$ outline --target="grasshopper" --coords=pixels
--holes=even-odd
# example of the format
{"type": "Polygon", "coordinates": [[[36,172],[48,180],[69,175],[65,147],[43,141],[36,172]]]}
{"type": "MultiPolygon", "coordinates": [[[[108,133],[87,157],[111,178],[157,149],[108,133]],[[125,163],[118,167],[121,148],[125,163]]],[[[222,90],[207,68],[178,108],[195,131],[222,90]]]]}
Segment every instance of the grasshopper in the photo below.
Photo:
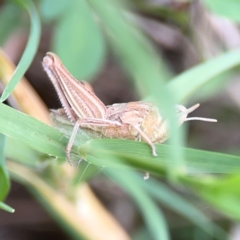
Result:
{"type": "MultiPolygon", "coordinates": [[[[150,102],[143,102],[141,101],[117,104],[106,106],[103,103],[94,93],[90,86],[77,81],[67,70],[63,65],[60,59],[54,53],[48,52],[43,59],[43,67],[51,81],[58,95],[66,115],[74,125],[73,130],[66,149],[66,158],[71,165],[70,153],[79,127],[92,131],[102,138],[109,138],[126,139],[140,141],[145,141],[151,148],[153,156],[157,156],[156,149],[154,143],[163,143],[169,136],[168,124],[167,120],[162,117],[157,106],[150,102]]],[[[199,120],[211,122],[216,122],[216,119],[200,118],[196,117],[188,118],[188,114],[195,110],[200,104],[196,104],[188,109],[181,105],[176,105],[176,112],[179,125],[188,120],[199,120]]]]}

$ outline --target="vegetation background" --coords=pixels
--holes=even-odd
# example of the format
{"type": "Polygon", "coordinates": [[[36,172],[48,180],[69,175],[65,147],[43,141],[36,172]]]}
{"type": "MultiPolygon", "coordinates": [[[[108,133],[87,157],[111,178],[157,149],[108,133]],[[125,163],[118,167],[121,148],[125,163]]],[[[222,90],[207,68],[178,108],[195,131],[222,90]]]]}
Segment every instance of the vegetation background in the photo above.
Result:
{"type": "Polygon", "coordinates": [[[0,202],[0,239],[70,239],[172,239],[176,240],[229,239],[240,239],[240,183],[239,172],[240,168],[239,145],[240,141],[239,120],[240,99],[239,90],[240,39],[239,22],[240,1],[213,0],[209,1],[159,0],[154,1],[136,0],[129,1],[93,0],[24,0],[0,1],[0,81],[1,98],[0,111],[0,202]],[[65,149],[72,127],[58,123],[58,129],[51,126],[48,109],[61,108],[56,94],[40,63],[48,50],[55,52],[74,76],[80,80],[90,81],[97,95],[106,105],[139,100],[154,100],[159,107],[161,114],[168,119],[171,129],[171,137],[166,144],[157,145],[158,157],[152,158],[149,147],[144,143],[114,139],[91,139],[83,130],[79,132],[73,151],[78,158],[84,159],[77,168],[69,166],[65,159],[65,149]],[[189,106],[201,102],[201,107],[192,115],[219,119],[217,123],[191,122],[178,128],[172,107],[175,102],[189,106]],[[143,181],[143,175],[146,170],[151,172],[150,180],[143,181]]]}

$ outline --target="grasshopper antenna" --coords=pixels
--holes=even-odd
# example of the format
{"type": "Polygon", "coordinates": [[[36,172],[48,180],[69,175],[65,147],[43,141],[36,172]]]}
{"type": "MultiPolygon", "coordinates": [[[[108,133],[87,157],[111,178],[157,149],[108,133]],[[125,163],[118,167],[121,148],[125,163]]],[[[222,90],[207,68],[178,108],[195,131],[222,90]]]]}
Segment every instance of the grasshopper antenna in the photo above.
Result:
{"type": "MultiPolygon", "coordinates": [[[[197,120],[209,122],[218,122],[216,121],[218,120],[209,118],[195,117],[188,117],[190,118],[185,118],[185,121],[197,120]]],[[[199,102],[198,104],[196,104],[191,107],[187,109],[183,113],[187,115],[192,112],[200,106],[199,102]]]]}

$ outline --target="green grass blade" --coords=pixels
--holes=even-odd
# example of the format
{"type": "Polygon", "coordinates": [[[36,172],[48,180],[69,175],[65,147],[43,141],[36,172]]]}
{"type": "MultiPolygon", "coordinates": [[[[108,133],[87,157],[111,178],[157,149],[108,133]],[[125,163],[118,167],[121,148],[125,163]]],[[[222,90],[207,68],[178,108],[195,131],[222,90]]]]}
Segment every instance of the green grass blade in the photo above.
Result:
{"type": "Polygon", "coordinates": [[[240,187],[239,189],[240,181],[240,177],[239,172],[236,174],[232,175],[228,177],[217,180],[210,179],[209,181],[203,182],[196,182],[190,183],[192,190],[202,197],[204,199],[210,203],[214,208],[219,210],[223,213],[235,220],[240,221],[240,187]]]}
{"type": "Polygon", "coordinates": [[[10,213],[14,213],[15,211],[16,210],[6,204],[0,201],[0,209],[4,210],[10,213]]]}
{"type": "MultiPolygon", "coordinates": [[[[87,159],[90,163],[111,168],[132,168],[151,172],[157,175],[166,175],[166,168],[169,164],[171,166],[174,164],[169,153],[170,146],[162,144],[160,145],[156,145],[158,154],[157,158],[152,156],[150,148],[146,143],[133,141],[109,139],[94,139],[96,140],[91,140],[79,147],[79,151],[82,156],[87,159]],[[116,162],[110,159],[120,158],[121,161],[116,162]]],[[[183,150],[186,160],[186,166],[188,175],[221,173],[227,174],[237,172],[240,168],[240,157],[231,155],[224,154],[193,149],[183,148],[183,150]]]]}
{"type": "Polygon", "coordinates": [[[175,99],[179,102],[185,101],[190,97],[203,85],[209,81],[213,78],[239,65],[240,63],[240,50],[232,50],[214,58],[208,61],[196,66],[191,69],[184,72],[173,79],[169,82],[168,87],[175,95],[175,99]]]}
{"type": "Polygon", "coordinates": [[[0,132],[12,138],[23,142],[35,149],[41,152],[51,155],[59,157],[65,157],[65,147],[68,141],[60,132],[49,126],[27,115],[17,111],[3,104],[0,104],[0,132]]]}
{"type": "Polygon", "coordinates": [[[105,169],[105,173],[110,177],[119,183],[122,188],[129,193],[136,203],[138,207],[142,213],[145,223],[149,231],[153,237],[153,239],[158,239],[165,240],[170,239],[166,222],[165,218],[160,210],[152,200],[145,192],[143,188],[144,182],[142,179],[132,172],[128,172],[114,171],[109,169],[105,169]]]}
{"type": "MultiPolygon", "coordinates": [[[[76,154],[79,150],[80,156],[87,158],[86,160],[96,165],[109,167],[122,168],[130,167],[136,169],[147,170],[158,175],[162,175],[166,174],[166,167],[175,164],[171,157],[170,150],[170,146],[161,144],[162,145],[156,145],[158,154],[158,157],[153,157],[149,146],[145,143],[126,140],[108,139],[96,139],[88,141],[84,144],[78,141],[78,138],[72,151],[76,154]],[[116,158],[120,158],[123,160],[118,163],[109,160],[111,157],[116,158]],[[94,160],[90,159],[90,156],[95,156],[94,160]],[[79,149],[77,150],[77,145],[79,149]]],[[[31,117],[15,110],[3,104],[0,104],[0,132],[14,139],[21,141],[39,151],[56,157],[65,158],[65,150],[68,140],[65,136],[55,129],[46,125],[31,117]]],[[[187,172],[188,174],[221,173],[232,173],[240,169],[240,157],[236,156],[212,152],[183,148],[184,153],[186,157],[187,172]]]]}
{"type": "Polygon", "coordinates": [[[10,187],[10,183],[9,176],[6,166],[5,159],[5,152],[4,154],[5,146],[5,137],[4,135],[0,133],[0,200],[3,200],[6,196],[8,192],[10,187]]]}
{"type": "Polygon", "coordinates": [[[12,138],[7,137],[6,139],[5,154],[6,158],[13,160],[27,166],[31,168],[36,168],[40,166],[42,162],[40,161],[42,156],[40,155],[38,151],[35,150],[29,146],[18,140],[16,140],[12,138]]]}
{"type": "MultiPolygon", "coordinates": [[[[131,19],[124,15],[128,13],[129,9],[125,6],[123,1],[102,0],[101,2],[97,0],[89,0],[94,9],[101,20],[116,54],[124,68],[127,70],[131,77],[135,82],[141,96],[150,95],[159,107],[161,114],[168,119],[172,137],[169,141],[173,147],[184,145],[184,140],[178,127],[173,107],[175,103],[174,97],[169,90],[165,86],[165,82],[170,76],[166,66],[163,63],[153,47],[149,42],[130,20],[131,19]]],[[[171,151],[173,161],[175,161],[174,167],[168,168],[169,175],[173,177],[178,174],[184,172],[184,158],[180,148],[176,148],[171,151]]]]}
{"type": "Polygon", "coordinates": [[[22,1],[20,4],[24,6],[27,10],[30,16],[31,24],[30,33],[27,45],[22,56],[20,61],[10,81],[4,90],[0,100],[2,102],[6,100],[9,96],[17,84],[21,79],[30,65],[37,50],[40,37],[40,22],[34,4],[30,1],[22,1]]]}
{"type": "Polygon", "coordinates": [[[201,228],[211,236],[216,236],[218,240],[219,239],[223,240],[227,239],[227,233],[208,219],[203,213],[188,201],[177,194],[160,182],[155,180],[151,178],[151,179],[148,180],[147,184],[143,184],[145,188],[148,193],[167,207],[168,207],[176,212],[182,216],[186,217],[188,219],[201,228]]]}

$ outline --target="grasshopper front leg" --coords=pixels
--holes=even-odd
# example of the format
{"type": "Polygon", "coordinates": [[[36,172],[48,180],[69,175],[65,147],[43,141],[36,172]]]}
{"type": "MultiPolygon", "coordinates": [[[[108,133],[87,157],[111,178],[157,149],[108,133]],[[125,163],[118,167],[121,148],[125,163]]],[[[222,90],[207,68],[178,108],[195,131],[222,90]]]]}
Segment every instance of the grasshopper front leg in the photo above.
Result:
{"type": "Polygon", "coordinates": [[[70,138],[68,144],[66,148],[66,158],[70,165],[75,165],[73,164],[72,163],[70,154],[74,143],[79,127],[89,127],[87,128],[96,127],[100,127],[117,126],[121,126],[121,123],[115,121],[100,119],[95,119],[87,118],[85,119],[81,119],[77,120],[75,124],[70,138]]]}

